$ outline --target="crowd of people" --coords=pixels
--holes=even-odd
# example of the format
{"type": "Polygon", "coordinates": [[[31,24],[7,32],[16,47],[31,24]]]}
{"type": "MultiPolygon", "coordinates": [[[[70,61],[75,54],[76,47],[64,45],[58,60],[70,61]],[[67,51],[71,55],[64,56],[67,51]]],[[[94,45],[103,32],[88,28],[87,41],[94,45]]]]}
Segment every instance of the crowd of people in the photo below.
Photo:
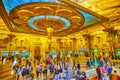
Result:
{"type": "Polygon", "coordinates": [[[112,66],[110,57],[105,57],[101,58],[100,56],[96,58],[95,57],[91,57],[90,60],[87,61],[86,64],[88,68],[91,68],[91,66],[96,66],[97,68],[96,67],[96,72],[98,76],[98,80],[120,80],[119,75],[118,76],[116,69],[113,74],[112,71],[113,73],[113,66],[112,66]]]}
{"type": "Polygon", "coordinates": [[[12,61],[12,67],[13,75],[18,75],[14,78],[18,80],[19,80],[19,79],[21,75],[23,80],[27,79],[32,80],[34,79],[33,67],[32,64],[31,66],[32,62],[30,59],[26,59],[28,58],[21,60],[23,59],[17,58],[15,57],[12,61]]]}
{"type": "MultiPolygon", "coordinates": [[[[31,58],[24,58],[22,61],[22,58],[18,58],[14,57],[12,59],[12,68],[15,74],[17,75],[16,78],[18,80],[22,77],[23,80],[29,79],[30,80],[36,80],[34,79],[41,80],[67,80],[71,79],[68,77],[70,77],[77,80],[85,80],[89,79],[89,76],[85,75],[87,74],[85,70],[81,69],[81,62],[78,62],[80,61],[75,59],[77,58],[72,58],[75,56],[70,56],[68,57],[65,55],[61,57],[59,56],[58,56],[55,58],[51,57],[47,58],[36,59],[36,57],[33,61],[31,58]],[[70,74],[71,70],[72,72],[72,77],[70,74]],[[36,73],[36,74],[34,73],[35,71],[36,73]]],[[[113,68],[110,61],[110,58],[92,57],[90,59],[85,62],[87,70],[94,68],[96,68],[96,72],[98,76],[98,80],[119,80],[119,74],[118,76],[117,71],[113,71],[113,68]],[[112,73],[113,72],[115,73],[112,73]]]]}
{"type": "Polygon", "coordinates": [[[72,65],[71,67],[72,63],[70,62],[68,62],[70,58],[69,58],[65,56],[61,58],[60,57],[55,60],[57,58],[49,58],[37,60],[32,61],[32,60],[25,58],[25,60],[21,60],[21,58],[15,58],[12,62],[12,68],[15,72],[17,75],[17,80],[19,80],[19,79],[21,75],[23,79],[25,79],[29,78],[31,80],[35,79],[42,80],[46,79],[50,80],[48,79],[55,80],[64,79],[68,80],[70,79],[68,75],[69,73],[69,69],[72,69],[74,76],[75,74],[74,78],[79,79],[85,80],[86,79],[86,75],[85,71],[81,70],[83,71],[79,70],[81,69],[80,63],[78,61],[76,65],[76,61],[73,60],[73,67],[72,65]],[[33,73],[33,69],[35,69],[34,72],[35,70],[36,74],[33,73]],[[33,63],[32,62],[36,64],[32,65],[31,64],[33,63]],[[77,73],[74,72],[76,69],[77,73]],[[37,76],[34,76],[35,75],[37,76]]]}
{"type": "MultiPolygon", "coordinates": [[[[69,75],[69,69],[72,67],[70,67],[68,62],[64,60],[60,59],[60,61],[54,62],[52,61],[54,60],[48,60],[46,61],[46,65],[44,68],[42,63],[41,63],[36,66],[36,74],[38,79],[39,76],[39,74],[41,78],[42,72],[44,76],[45,74],[47,78],[48,72],[49,70],[51,78],[49,79],[56,79],[54,80],[64,79],[69,80],[68,73],[69,75]]],[[[80,68],[80,64],[78,61],[77,65],[74,64],[72,68],[73,72],[74,76],[75,74],[74,78],[79,79],[85,80],[86,79],[86,75],[85,71],[82,71],[81,73],[80,68]],[[73,71],[77,70],[77,71],[76,75],[75,72],[73,71]]]]}

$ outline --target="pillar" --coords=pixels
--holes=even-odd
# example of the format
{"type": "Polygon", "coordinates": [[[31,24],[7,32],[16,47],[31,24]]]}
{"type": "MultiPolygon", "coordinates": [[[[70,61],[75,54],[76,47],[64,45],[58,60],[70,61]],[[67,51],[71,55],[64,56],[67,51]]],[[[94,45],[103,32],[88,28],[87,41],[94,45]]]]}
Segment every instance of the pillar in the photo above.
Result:
{"type": "Polygon", "coordinates": [[[90,55],[91,56],[92,55],[91,50],[91,45],[92,47],[91,42],[92,35],[91,37],[88,33],[87,35],[82,35],[86,38],[84,39],[88,39],[86,40],[87,42],[87,48],[90,55]]]}
{"type": "Polygon", "coordinates": [[[73,43],[72,50],[74,54],[74,51],[78,51],[76,49],[76,38],[71,38],[71,39],[73,43]]]}

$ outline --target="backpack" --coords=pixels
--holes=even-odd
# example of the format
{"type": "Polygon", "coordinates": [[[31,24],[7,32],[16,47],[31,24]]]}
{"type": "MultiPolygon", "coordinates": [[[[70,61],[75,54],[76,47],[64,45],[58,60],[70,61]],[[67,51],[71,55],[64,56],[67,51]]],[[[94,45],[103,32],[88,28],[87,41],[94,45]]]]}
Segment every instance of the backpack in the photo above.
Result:
{"type": "Polygon", "coordinates": [[[38,65],[36,68],[36,71],[40,72],[40,67],[38,65]]]}
{"type": "Polygon", "coordinates": [[[22,74],[26,74],[27,71],[25,67],[24,69],[23,67],[22,74]]]}
{"type": "Polygon", "coordinates": [[[52,65],[50,65],[50,69],[53,70],[54,70],[54,66],[52,65]]]}

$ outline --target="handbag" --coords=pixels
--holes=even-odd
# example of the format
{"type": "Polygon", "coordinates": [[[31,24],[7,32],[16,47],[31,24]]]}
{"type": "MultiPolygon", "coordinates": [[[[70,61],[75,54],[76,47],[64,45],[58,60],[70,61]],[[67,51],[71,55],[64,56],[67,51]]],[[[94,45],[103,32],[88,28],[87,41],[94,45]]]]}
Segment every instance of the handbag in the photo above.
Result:
{"type": "Polygon", "coordinates": [[[66,67],[65,70],[67,69],[66,67]]]}
{"type": "Polygon", "coordinates": [[[43,71],[43,74],[46,74],[47,72],[47,70],[45,68],[43,71]]]}
{"type": "Polygon", "coordinates": [[[43,74],[45,74],[45,70],[43,70],[43,74]]]}

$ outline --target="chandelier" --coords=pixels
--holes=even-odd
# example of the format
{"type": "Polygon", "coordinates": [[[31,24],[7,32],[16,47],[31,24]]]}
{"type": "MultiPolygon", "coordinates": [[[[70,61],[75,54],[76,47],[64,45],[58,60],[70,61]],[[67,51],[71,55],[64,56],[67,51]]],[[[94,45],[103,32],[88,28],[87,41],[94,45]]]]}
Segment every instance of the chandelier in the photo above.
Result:
{"type": "Polygon", "coordinates": [[[51,40],[53,31],[53,28],[52,27],[48,27],[47,29],[48,39],[48,44],[49,46],[48,47],[50,53],[51,44],[51,40]]]}
{"type": "Polygon", "coordinates": [[[49,27],[47,29],[48,39],[51,39],[53,31],[53,28],[49,27]]]}

